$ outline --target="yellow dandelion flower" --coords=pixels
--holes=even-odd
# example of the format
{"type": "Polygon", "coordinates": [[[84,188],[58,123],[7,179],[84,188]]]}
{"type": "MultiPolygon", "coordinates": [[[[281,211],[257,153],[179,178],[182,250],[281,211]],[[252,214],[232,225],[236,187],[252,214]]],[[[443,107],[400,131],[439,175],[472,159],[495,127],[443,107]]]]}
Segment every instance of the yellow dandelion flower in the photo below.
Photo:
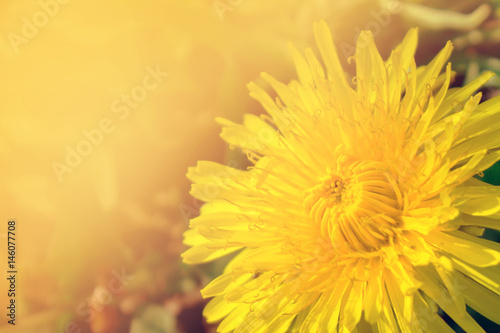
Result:
{"type": "Polygon", "coordinates": [[[203,297],[214,297],[203,311],[209,322],[220,322],[219,332],[438,332],[453,332],[437,312],[442,310],[467,332],[484,331],[466,311],[466,304],[496,323],[500,323],[500,244],[479,237],[486,228],[500,230],[500,189],[472,177],[500,159],[500,97],[480,103],[481,94],[474,92],[493,75],[486,72],[463,88],[448,88],[454,74],[448,61],[453,46],[449,42],[428,65],[417,68],[413,57],[417,44],[417,29],[412,29],[384,63],[369,32],[361,33],[355,50],[356,76],[351,85],[344,75],[326,23],[315,24],[315,34],[325,67],[315,58],[311,49],[305,50],[305,56],[291,47],[299,79],[286,85],[264,74],[278,96],[274,99],[255,84],[248,85],[252,96],[260,102],[269,114],[260,116],[245,115],[243,126],[221,118],[223,139],[246,152],[253,165],[245,171],[210,162],[201,162],[187,174],[193,182],[192,195],[205,202],[199,217],[192,219],[184,241],[192,247],[182,255],[186,264],[204,263],[238,251],[223,273],[202,290],[203,297]]]}

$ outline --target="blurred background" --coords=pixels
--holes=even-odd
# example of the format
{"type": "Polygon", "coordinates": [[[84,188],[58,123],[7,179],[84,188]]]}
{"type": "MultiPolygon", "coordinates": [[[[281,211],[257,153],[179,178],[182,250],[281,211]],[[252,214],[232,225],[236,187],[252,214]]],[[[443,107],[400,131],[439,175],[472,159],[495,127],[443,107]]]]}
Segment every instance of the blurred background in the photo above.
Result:
{"type": "MultiPolygon", "coordinates": [[[[186,248],[182,243],[182,233],[187,229],[189,219],[197,215],[200,204],[188,195],[190,185],[185,176],[188,167],[195,165],[197,160],[210,160],[242,167],[246,164],[242,155],[229,149],[218,136],[220,129],[213,119],[219,115],[240,122],[244,113],[263,113],[262,108],[248,96],[246,84],[252,80],[267,87],[258,76],[264,71],[285,82],[296,76],[286,43],[292,42],[300,49],[314,45],[312,22],[323,19],[329,24],[346,70],[352,74],[354,67],[345,60],[354,53],[356,37],[361,30],[371,29],[383,56],[387,57],[411,26],[421,27],[417,65],[426,64],[448,40],[454,41],[455,51],[452,60],[458,73],[455,86],[469,81],[486,69],[500,73],[500,1],[459,0],[455,1],[341,0],[196,0],[186,1],[160,0],[1,0],[0,5],[0,203],[0,254],[1,277],[7,270],[6,238],[8,220],[16,219],[17,303],[16,327],[8,324],[3,310],[0,314],[0,332],[99,333],[130,332],[215,332],[215,326],[204,323],[201,313],[206,302],[199,293],[200,288],[221,272],[225,262],[189,267],[181,262],[180,255],[186,248]]],[[[8,280],[0,278],[0,309],[8,304],[8,280]]],[[[500,79],[493,79],[483,90],[485,100],[498,93],[500,79]]],[[[500,185],[499,173],[494,169],[485,173],[485,180],[500,185]]],[[[496,327],[480,318],[481,324],[490,329],[496,327]]]]}

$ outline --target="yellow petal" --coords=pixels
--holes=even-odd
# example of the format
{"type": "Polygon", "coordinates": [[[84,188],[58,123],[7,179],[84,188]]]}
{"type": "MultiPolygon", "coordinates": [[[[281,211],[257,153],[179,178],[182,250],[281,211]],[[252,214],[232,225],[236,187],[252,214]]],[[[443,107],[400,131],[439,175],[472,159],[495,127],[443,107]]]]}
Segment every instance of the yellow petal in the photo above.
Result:
{"type": "Polygon", "coordinates": [[[381,57],[375,45],[372,33],[369,31],[363,31],[358,38],[356,48],[356,63],[357,91],[359,95],[364,97],[372,103],[378,98],[387,103],[388,102],[386,81],[387,81],[386,69],[381,57]]]}
{"type": "Polygon", "coordinates": [[[366,288],[366,292],[364,300],[364,317],[367,322],[372,323],[376,323],[382,309],[382,288],[385,288],[382,284],[381,272],[380,269],[376,269],[376,270],[372,272],[366,288]]]}
{"type": "Polygon", "coordinates": [[[328,26],[323,20],[318,23],[315,23],[314,28],[317,44],[328,71],[328,77],[332,86],[332,92],[338,100],[337,101],[346,112],[345,115],[348,120],[352,121],[352,116],[350,110],[354,110],[354,106],[358,99],[357,95],[347,82],[335,48],[332,42],[332,37],[328,26]]]}
{"type": "Polygon", "coordinates": [[[326,303],[325,308],[321,310],[320,323],[320,327],[326,327],[329,332],[333,332],[336,330],[338,322],[341,309],[342,300],[346,292],[348,292],[348,288],[350,284],[349,280],[343,279],[337,281],[334,289],[330,295],[330,297],[326,303]]]}
{"type": "Polygon", "coordinates": [[[392,309],[389,297],[385,286],[381,291],[383,294],[383,309],[382,314],[377,323],[377,327],[380,333],[393,333],[395,329],[398,329],[398,325],[392,309]]]}
{"type": "Polygon", "coordinates": [[[487,318],[500,325],[500,312],[497,310],[500,309],[500,295],[494,293],[460,273],[456,273],[453,277],[457,279],[457,283],[463,286],[463,290],[462,291],[465,297],[467,304],[487,318]]]}
{"type": "Polygon", "coordinates": [[[190,264],[197,264],[206,263],[227,255],[232,253],[241,249],[243,247],[238,247],[216,248],[221,244],[212,244],[212,246],[208,245],[202,245],[194,246],[187,250],[182,255],[183,262],[190,264]]]}
{"type": "Polygon", "coordinates": [[[402,291],[399,285],[400,281],[393,276],[389,271],[387,274],[384,274],[385,285],[388,293],[390,303],[395,315],[398,324],[402,332],[410,332],[411,323],[413,311],[412,307],[413,301],[413,293],[405,295],[402,291]]]}
{"type": "Polygon", "coordinates": [[[423,298],[420,293],[416,293],[414,298],[415,302],[415,313],[418,320],[419,324],[424,332],[433,332],[454,333],[455,331],[435,312],[430,309],[423,298]]]}
{"type": "Polygon", "coordinates": [[[340,81],[344,89],[338,92],[342,92],[348,85],[334,45],[332,41],[331,31],[325,21],[321,21],[314,24],[314,30],[317,44],[323,59],[327,67],[330,79],[340,81]]]}
{"type": "Polygon", "coordinates": [[[483,268],[479,267],[475,267],[467,264],[462,261],[455,258],[451,258],[454,268],[461,272],[465,275],[499,295],[500,295],[500,266],[486,267],[483,268]]]}
{"type": "Polygon", "coordinates": [[[364,291],[366,283],[363,281],[354,281],[350,290],[349,295],[345,302],[343,302],[341,312],[341,316],[343,319],[341,324],[346,327],[348,331],[352,331],[356,326],[361,318],[362,313],[363,309],[364,295],[364,291]]]}
{"type": "Polygon", "coordinates": [[[401,44],[395,48],[386,64],[389,73],[387,85],[389,93],[391,97],[389,103],[391,105],[399,104],[401,97],[402,89],[405,88],[406,80],[406,74],[410,67],[410,64],[413,59],[416,49],[418,41],[418,28],[413,28],[408,31],[401,44]]]}
{"type": "Polygon", "coordinates": [[[499,128],[500,126],[500,113],[497,111],[500,107],[500,96],[497,96],[486,101],[480,104],[468,120],[463,126],[459,135],[456,142],[479,135],[483,135],[499,128]]]}
{"type": "Polygon", "coordinates": [[[442,250],[447,252],[474,266],[485,267],[495,265],[500,262],[500,244],[490,241],[472,236],[460,231],[450,231],[448,232],[434,231],[425,236],[425,239],[431,244],[442,250]]]}
{"type": "Polygon", "coordinates": [[[301,82],[305,86],[312,87],[313,82],[313,78],[307,61],[293,45],[293,44],[289,43],[288,45],[291,55],[292,53],[292,58],[295,65],[298,76],[301,82]]]}
{"type": "Polygon", "coordinates": [[[215,323],[219,321],[228,315],[232,311],[237,307],[238,303],[231,303],[226,301],[223,296],[217,296],[208,302],[203,311],[203,315],[207,318],[207,322],[211,323],[215,323]]]}
{"type": "Polygon", "coordinates": [[[239,304],[220,324],[217,329],[217,333],[228,333],[234,331],[241,323],[243,318],[248,314],[249,310],[249,306],[246,304],[239,304]]]}
{"type": "Polygon", "coordinates": [[[278,147],[278,134],[270,125],[259,117],[252,115],[244,115],[244,125],[237,124],[222,118],[216,118],[217,122],[224,126],[221,133],[221,138],[233,146],[251,150],[263,154],[269,154],[271,149],[278,147]]]}
{"type": "Polygon", "coordinates": [[[449,90],[449,93],[441,105],[440,110],[436,114],[434,120],[436,121],[440,119],[446,115],[451,111],[458,105],[469,98],[475,92],[489,80],[495,75],[491,72],[484,72],[478,77],[473,81],[468,84],[464,87],[453,90],[449,90]]]}
{"type": "Polygon", "coordinates": [[[245,302],[250,301],[258,297],[262,297],[260,290],[263,289],[268,289],[270,285],[275,285],[275,282],[271,282],[272,277],[273,279],[274,273],[272,272],[266,272],[255,278],[250,279],[236,288],[231,291],[226,293],[225,299],[231,302],[245,302]]]}
{"type": "Polygon", "coordinates": [[[420,100],[430,92],[428,89],[435,87],[436,79],[441,71],[444,65],[449,58],[451,54],[453,47],[450,41],[445,46],[431,62],[423,68],[424,68],[420,74],[417,78],[417,85],[415,94],[419,97],[420,100]]]}
{"type": "Polygon", "coordinates": [[[225,273],[210,282],[206,287],[201,290],[203,297],[207,298],[221,295],[227,292],[228,288],[233,289],[252,278],[252,274],[244,274],[240,276],[236,276],[232,273],[225,273]]]}
{"type": "Polygon", "coordinates": [[[458,207],[461,212],[474,216],[486,216],[492,215],[500,211],[500,197],[493,197],[489,196],[487,197],[467,200],[464,204],[458,207]]]}
{"type": "Polygon", "coordinates": [[[421,288],[431,299],[435,302],[459,325],[467,332],[479,332],[484,333],[484,331],[477,323],[467,312],[464,314],[459,310],[457,308],[453,302],[452,298],[448,291],[444,288],[436,277],[437,274],[432,274],[429,267],[418,267],[419,274],[419,279],[423,282],[421,288]]]}
{"type": "Polygon", "coordinates": [[[464,226],[476,226],[483,227],[496,230],[500,230],[500,221],[497,219],[493,219],[488,217],[478,216],[473,216],[465,214],[463,214],[460,218],[460,224],[464,226]]]}
{"type": "MultiPolygon", "coordinates": [[[[306,333],[319,331],[319,327],[325,327],[320,322],[319,318],[325,311],[329,311],[330,308],[326,306],[330,298],[330,293],[322,293],[322,294],[317,301],[307,312],[306,318],[302,321],[299,332],[302,333],[306,333]]],[[[337,317],[338,320],[338,314],[337,317]]]]}

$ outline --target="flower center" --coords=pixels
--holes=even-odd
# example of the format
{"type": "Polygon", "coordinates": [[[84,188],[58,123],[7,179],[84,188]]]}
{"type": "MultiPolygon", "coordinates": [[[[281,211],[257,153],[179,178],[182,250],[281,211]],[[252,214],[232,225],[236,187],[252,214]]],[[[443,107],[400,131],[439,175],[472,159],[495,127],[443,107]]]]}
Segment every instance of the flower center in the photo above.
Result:
{"type": "Polygon", "coordinates": [[[340,167],[335,171],[329,170],[326,176],[320,179],[319,183],[305,192],[305,199],[304,203],[310,219],[320,228],[322,236],[330,238],[335,249],[342,254],[350,251],[363,252],[371,252],[379,249],[393,240],[399,223],[401,213],[395,191],[384,172],[380,163],[372,161],[357,161],[346,167],[340,167]]]}

